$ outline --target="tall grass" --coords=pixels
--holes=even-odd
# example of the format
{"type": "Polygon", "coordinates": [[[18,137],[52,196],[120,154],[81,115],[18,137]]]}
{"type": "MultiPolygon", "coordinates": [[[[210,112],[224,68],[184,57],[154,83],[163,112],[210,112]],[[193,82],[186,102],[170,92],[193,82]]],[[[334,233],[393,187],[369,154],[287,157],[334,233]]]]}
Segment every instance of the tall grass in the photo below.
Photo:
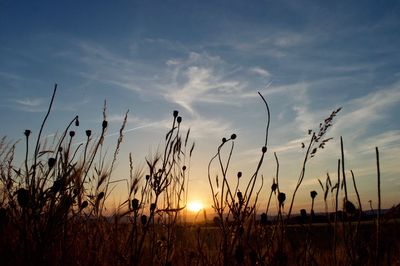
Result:
{"type": "Polygon", "coordinates": [[[188,196],[188,187],[191,158],[195,145],[190,139],[190,130],[182,133],[183,120],[178,111],[173,111],[171,127],[165,136],[164,144],[160,151],[145,158],[146,167],[137,167],[129,153],[129,171],[126,178],[115,180],[113,173],[124,138],[123,134],[128,118],[127,111],[122,123],[113,153],[107,158],[104,143],[108,127],[106,103],[103,108],[103,120],[99,125],[99,133],[86,128],[83,142],[78,142],[77,129],[81,127],[78,115],[73,117],[61,134],[54,138],[53,144],[48,144],[41,136],[51,112],[57,90],[55,86],[47,111],[35,139],[31,130],[26,129],[23,133],[25,152],[21,166],[15,160],[16,144],[3,137],[0,141],[0,253],[3,265],[320,265],[369,265],[394,264],[399,262],[399,230],[391,232],[397,225],[396,220],[383,219],[381,208],[381,179],[379,153],[376,147],[378,205],[375,226],[361,220],[364,215],[354,172],[345,170],[344,143],[341,136],[341,156],[338,160],[337,181],[328,174],[325,183],[319,180],[325,205],[324,224],[317,223],[321,216],[314,214],[314,201],[320,196],[317,191],[310,191],[311,200],[309,214],[304,208],[299,216],[293,213],[296,196],[307,173],[307,164],[332,139],[326,136],[340,108],[332,112],[319,126],[318,131],[308,130],[309,142],[303,145],[304,156],[297,182],[291,194],[289,207],[285,208],[288,191],[283,192],[279,185],[280,164],[275,152],[276,176],[268,182],[261,170],[267,154],[271,115],[267,100],[259,94],[266,111],[265,136],[253,173],[246,178],[240,170],[234,177],[230,176],[235,143],[240,138],[234,133],[222,139],[208,165],[208,178],[215,216],[211,223],[192,225],[186,222],[185,212],[188,196]],[[109,202],[110,196],[117,183],[127,184],[128,192],[124,201],[111,211],[109,202]],[[350,173],[358,207],[350,201],[348,196],[350,189],[346,178],[350,173]],[[259,204],[258,199],[265,192],[268,199],[266,206],[259,204]],[[332,200],[333,211],[329,211],[328,198],[332,200]],[[268,216],[273,207],[278,216],[268,216]],[[267,193],[263,188],[269,183],[267,193]]]}

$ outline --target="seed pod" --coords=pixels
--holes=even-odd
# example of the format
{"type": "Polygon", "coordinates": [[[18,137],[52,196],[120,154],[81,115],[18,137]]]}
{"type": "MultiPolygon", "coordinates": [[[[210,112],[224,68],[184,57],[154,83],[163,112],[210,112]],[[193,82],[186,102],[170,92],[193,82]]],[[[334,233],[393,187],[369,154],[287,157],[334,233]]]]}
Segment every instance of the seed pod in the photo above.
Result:
{"type": "Polygon", "coordinates": [[[225,143],[227,141],[225,137],[223,138],[222,139],[222,143],[225,143]]]}
{"type": "Polygon", "coordinates": [[[133,211],[137,211],[139,208],[139,200],[135,198],[134,198],[131,203],[132,205],[132,209],[133,211]]]}
{"type": "Polygon", "coordinates": [[[179,112],[176,110],[174,110],[173,113],[173,117],[176,118],[177,117],[179,112]]]}
{"type": "Polygon", "coordinates": [[[103,120],[102,125],[102,129],[105,130],[107,128],[108,124],[109,123],[105,120],[103,120]]]}
{"type": "Polygon", "coordinates": [[[235,140],[237,136],[236,134],[232,134],[231,137],[232,140],[235,140]]]}
{"type": "Polygon", "coordinates": [[[75,126],[78,127],[79,125],[79,120],[78,115],[75,120],[75,126]]]}
{"type": "Polygon", "coordinates": [[[237,174],[237,177],[238,179],[242,177],[242,172],[239,171],[237,174]]]}
{"type": "Polygon", "coordinates": [[[48,159],[48,166],[50,169],[53,168],[56,162],[56,159],[51,157],[51,158],[48,159]]]}
{"type": "Polygon", "coordinates": [[[18,189],[16,193],[17,193],[17,200],[20,207],[24,208],[28,206],[29,200],[29,191],[27,189],[21,188],[19,189],[18,189]]]}
{"type": "Polygon", "coordinates": [[[311,191],[310,194],[311,198],[313,199],[317,196],[317,192],[315,191],[311,191]]]}
{"type": "Polygon", "coordinates": [[[268,147],[264,146],[262,148],[262,153],[266,153],[267,152],[267,148],[268,147]]]}
{"type": "Polygon", "coordinates": [[[30,133],[31,135],[31,130],[26,129],[24,132],[24,135],[27,137],[29,137],[30,133]]]}
{"type": "Polygon", "coordinates": [[[86,130],[86,136],[89,137],[91,136],[92,131],[90,130],[86,130]]]}
{"type": "Polygon", "coordinates": [[[271,187],[271,189],[274,193],[276,190],[278,185],[274,182],[271,187]]]}
{"type": "Polygon", "coordinates": [[[156,204],[155,203],[151,203],[150,207],[150,211],[153,212],[154,212],[156,208],[156,204]]]}
{"type": "Polygon", "coordinates": [[[237,194],[238,199],[241,204],[243,201],[243,197],[242,192],[238,191],[237,194]]]}
{"type": "Polygon", "coordinates": [[[69,133],[69,135],[71,138],[75,136],[75,131],[72,131],[72,129],[69,133]]]}
{"type": "Polygon", "coordinates": [[[177,122],[180,123],[182,122],[182,117],[178,116],[177,118],[177,122]]]}
{"type": "Polygon", "coordinates": [[[104,192],[100,192],[97,197],[97,199],[98,201],[102,199],[104,196],[104,192]]]}
{"type": "Polygon", "coordinates": [[[280,192],[278,195],[278,200],[280,205],[283,205],[286,198],[286,197],[285,193],[280,192]]]}
{"type": "Polygon", "coordinates": [[[186,170],[186,166],[183,166],[182,169],[184,172],[186,170]]]}

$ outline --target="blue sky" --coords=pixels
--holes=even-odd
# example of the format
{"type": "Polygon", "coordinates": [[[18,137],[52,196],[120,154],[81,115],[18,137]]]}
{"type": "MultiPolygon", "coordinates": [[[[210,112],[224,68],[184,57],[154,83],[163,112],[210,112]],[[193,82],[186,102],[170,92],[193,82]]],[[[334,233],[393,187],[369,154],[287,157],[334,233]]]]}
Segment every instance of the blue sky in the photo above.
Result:
{"type": "MultiPolygon", "coordinates": [[[[298,176],[303,156],[301,145],[309,128],[316,128],[321,120],[337,107],[343,107],[329,135],[335,138],[327,148],[312,160],[299,196],[298,208],[309,205],[309,191],[314,189],[320,192],[317,178],[324,178],[328,171],[334,176],[339,151],[338,139],[342,134],[345,142],[347,165],[356,175],[364,205],[370,200],[376,203],[374,146],[380,147],[382,160],[384,203],[386,207],[399,202],[398,193],[400,186],[398,159],[400,148],[400,30],[400,3],[396,1],[336,1],[329,3],[318,1],[121,1],[111,4],[107,1],[16,1],[1,0],[0,5],[0,121],[3,126],[0,133],[12,140],[20,140],[24,129],[29,128],[37,132],[51,95],[53,84],[57,81],[59,88],[54,109],[45,133],[51,134],[63,128],[76,114],[80,115],[82,136],[85,128],[100,129],[103,101],[107,99],[110,133],[117,131],[126,110],[130,110],[126,136],[115,178],[128,177],[127,154],[132,151],[137,165],[143,164],[144,156],[162,146],[163,135],[167,132],[172,110],[180,110],[186,126],[190,126],[193,138],[197,145],[193,159],[190,188],[193,200],[209,198],[210,193],[206,176],[206,166],[222,137],[235,132],[238,136],[232,173],[240,170],[249,176],[254,168],[263,142],[265,111],[257,92],[261,92],[269,102],[272,116],[269,154],[262,171],[268,185],[276,172],[272,151],[276,151],[281,161],[281,188],[290,195],[298,176]]],[[[108,137],[108,142],[112,148],[116,138],[108,137]]],[[[125,189],[122,185],[116,190],[122,195],[125,189]]],[[[316,206],[323,206],[321,196],[316,206]]],[[[260,207],[266,201],[263,195],[260,207]]]]}

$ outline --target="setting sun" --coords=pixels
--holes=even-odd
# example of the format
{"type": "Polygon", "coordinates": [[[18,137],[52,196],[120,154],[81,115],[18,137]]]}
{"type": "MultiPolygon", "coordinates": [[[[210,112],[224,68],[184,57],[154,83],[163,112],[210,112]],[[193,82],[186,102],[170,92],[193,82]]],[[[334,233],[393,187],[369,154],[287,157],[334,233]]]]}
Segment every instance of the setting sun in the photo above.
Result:
{"type": "Polygon", "coordinates": [[[192,202],[188,203],[188,208],[187,206],[188,210],[189,210],[193,212],[198,212],[204,208],[202,203],[197,201],[192,202]]]}

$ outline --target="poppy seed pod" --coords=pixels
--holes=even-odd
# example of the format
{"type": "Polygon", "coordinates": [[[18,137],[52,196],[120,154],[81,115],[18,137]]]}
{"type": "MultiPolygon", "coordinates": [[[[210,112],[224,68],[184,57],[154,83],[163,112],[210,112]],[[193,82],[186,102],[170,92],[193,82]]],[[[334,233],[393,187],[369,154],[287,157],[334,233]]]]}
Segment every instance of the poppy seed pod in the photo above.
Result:
{"type": "Polygon", "coordinates": [[[243,202],[243,197],[242,192],[238,191],[237,194],[237,196],[239,200],[239,202],[243,202]]]}
{"type": "Polygon", "coordinates": [[[231,137],[232,140],[236,139],[237,135],[236,134],[232,134],[231,137]]]}
{"type": "Polygon", "coordinates": [[[183,166],[182,169],[184,171],[188,168],[185,166],[183,166]]]}
{"type": "Polygon", "coordinates": [[[310,194],[311,198],[313,199],[317,196],[317,192],[315,191],[311,191],[310,194]]]}
{"type": "Polygon", "coordinates": [[[101,200],[104,196],[104,192],[100,192],[97,197],[97,200],[101,200]]]}
{"type": "Polygon", "coordinates": [[[51,158],[48,159],[48,166],[50,169],[53,168],[56,162],[56,159],[51,157],[51,158]]]}
{"type": "Polygon", "coordinates": [[[79,125],[79,120],[78,115],[75,120],[75,126],[78,127],[79,125]]]}
{"type": "Polygon", "coordinates": [[[92,132],[93,131],[89,130],[84,131],[86,132],[86,136],[89,137],[90,137],[92,132]]]}
{"type": "Polygon", "coordinates": [[[265,147],[264,145],[262,148],[262,153],[266,153],[267,149],[266,145],[265,147]]]}
{"type": "Polygon", "coordinates": [[[139,200],[135,198],[132,200],[132,210],[136,211],[137,210],[139,209],[139,200]]]}
{"type": "Polygon", "coordinates": [[[242,176],[242,172],[239,171],[237,174],[237,178],[241,178],[242,176]]]}
{"type": "Polygon", "coordinates": [[[107,128],[108,124],[107,120],[103,120],[102,125],[102,129],[105,130],[107,128]]]}
{"type": "Polygon", "coordinates": [[[26,129],[24,132],[24,135],[27,137],[29,137],[30,133],[31,135],[31,130],[26,129]]]}
{"type": "Polygon", "coordinates": [[[273,183],[271,187],[271,189],[274,193],[275,192],[278,186],[276,183],[273,183]]]}
{"type": "Polygon", "coordinates": [[[280,192],[278,195],[278,200],[280,205],[284,205],[283,204],[286,199],[286,197],[285,193],[280,192]]]}
{"type": "Polygon", "coordinates": [[[182,122],[182,117],[178,116],[177,118],[177,122],[180,123],[182,122]]]}
{"type": "Polygon", "coordinates": [[[173,113],[173,117],[176,118],[177,117],[179,112],[176,110],[174,110],[173,113]]]}
{"type": "Polygon", "coordinates": [[[223,138],[222,139],[222,143],[225,143],[227,141],[225,137],[223,138]]]}
{"type": "Polygon", "coordinates": [[[70,130],[69,135],[71,138],[75,136],[75,131],[71,131],[70,130]]]}

